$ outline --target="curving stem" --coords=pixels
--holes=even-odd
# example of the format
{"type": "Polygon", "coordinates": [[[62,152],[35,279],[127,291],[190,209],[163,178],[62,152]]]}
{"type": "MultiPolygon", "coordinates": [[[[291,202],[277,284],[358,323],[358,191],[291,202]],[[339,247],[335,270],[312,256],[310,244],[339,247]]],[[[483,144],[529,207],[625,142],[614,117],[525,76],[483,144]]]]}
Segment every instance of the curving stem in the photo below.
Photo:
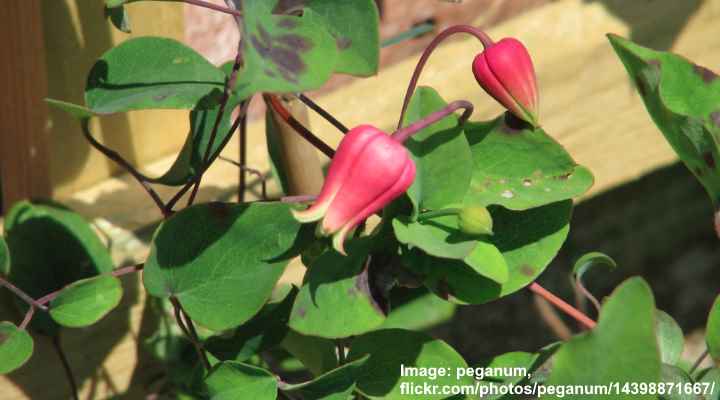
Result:
{"type": "Polygon", "coordinates": [[[467,121],[472,113],[474,108],[473,104],[465,100],[459,100],[451,103],[442,109],[433,113],[418,121],[404,128],[399,129],[394,133],[392,134],[392,138],[400,143],[404,143],[409,137],[430,125],[436,123],[459,109],[464,109],[463,113],[459,119],[458,123],[460,127],[467,121]]]}
{"type": "Polygon", "coordinates": [[[456,25],[448,28],[438,34],[423,52],[416,66],[411,79],[409,83],[403,103],[402,109],[396,129],[400,129],[411,98],[414,93],[416,87],[421,73],[430,56],[440,43],[452,35],[460,33],[466,33],[472,35],[478,39],[486,49],[494,44],[492,40],[485,32],[478,28],[468,25],[456,25]]]}

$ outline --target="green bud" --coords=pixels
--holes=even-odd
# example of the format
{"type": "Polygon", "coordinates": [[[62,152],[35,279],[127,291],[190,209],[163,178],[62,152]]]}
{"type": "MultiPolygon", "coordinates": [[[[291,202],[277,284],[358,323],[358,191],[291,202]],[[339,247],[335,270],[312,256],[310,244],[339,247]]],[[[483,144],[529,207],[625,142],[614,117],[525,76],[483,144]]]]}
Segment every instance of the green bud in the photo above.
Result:
{"type": "Polygon", "coordinates": [[[493,223],[491,215],[485,207],[477,206],[469,206],[460,210],[458,214],[458,225],[462,232],[473,235],[493,235],[493,223]]]}

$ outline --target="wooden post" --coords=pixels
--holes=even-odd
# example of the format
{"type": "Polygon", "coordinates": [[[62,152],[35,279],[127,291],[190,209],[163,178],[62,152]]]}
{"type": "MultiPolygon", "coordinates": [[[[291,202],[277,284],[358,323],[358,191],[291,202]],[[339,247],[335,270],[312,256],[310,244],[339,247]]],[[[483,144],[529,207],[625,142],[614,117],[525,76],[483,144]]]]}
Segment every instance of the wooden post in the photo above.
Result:
{"type": "Polygon", "coordinates": [[[5,211],[19,200],[36,197],[48,197],[51,193],[48,171],[46,120],[47,107],[44,101],[47,91],[47,83],[41,0],[27,0],[20,2],[16,1],[6,2],[0,9],[0,37],[4,38],[3,44],[0,48],[0,74],[2,92],[2,103],[0,107],[0,180],[2,187],[2,204],[5,211]]]}

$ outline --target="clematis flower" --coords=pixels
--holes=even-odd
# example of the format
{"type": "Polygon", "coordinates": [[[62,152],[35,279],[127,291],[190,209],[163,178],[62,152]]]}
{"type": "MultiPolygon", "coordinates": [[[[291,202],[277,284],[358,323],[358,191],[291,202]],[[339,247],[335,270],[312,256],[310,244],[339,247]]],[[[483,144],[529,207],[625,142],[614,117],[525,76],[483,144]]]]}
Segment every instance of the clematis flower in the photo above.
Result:
{"type": "Polygon", "coordinates": [[[361,125],[350,130],[342,140],[331,162],[325,183],[315,203],[304,211],[293,211],[294,217],[302,223],[322,220],[318,225],[318,233],[324,236],[333,236],[333,246],[340,254],[345,254],[343,243],[348,234],[367,218],[384,207],[407,190],[414,180],[416,169],[413,161],[402,143],[374,127],[369,125],[361,125]]]}
{"type": "Polygon", "coordinates": [[[491,45],[475,57],[472,68],[477,81],[483,89],[516,116],[536,127],[539,126],[538,122],[539,100],[535,73],[532,61],[528,52],[521,42],[513,38],[505,38],[491,45]]]}

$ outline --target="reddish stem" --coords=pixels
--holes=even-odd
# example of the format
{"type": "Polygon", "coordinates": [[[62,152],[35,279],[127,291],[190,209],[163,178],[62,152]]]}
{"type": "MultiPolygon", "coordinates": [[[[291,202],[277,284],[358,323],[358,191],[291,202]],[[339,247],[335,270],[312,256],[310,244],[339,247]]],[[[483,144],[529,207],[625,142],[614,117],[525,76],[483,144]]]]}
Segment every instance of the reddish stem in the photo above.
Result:
{"type": "Polygon", "coordinates": [[[459,109],[465,109],[458,122],[461,127],[466,122],[472,113],[474,108],[473,104],[464,100],[459,100],[451,103],[441,110],[437,111],[414,123],[404,128],[399,129],[394,133],[392,135],[393,139],[403,144],[409,137],[430,125],[436,123],[459,109]]]}
{"type": "Polygon", "coordinates": [[[0,278],[0,286],[4,286],[20,298],[25,302],[31,307],[37,307],[43,310],[48,310],[41,302],[35,300],[29,295],[19,288],[13,284],[1,277],[0,278]]]}
{"type": "Polygon", "coordinates": [[[201,0],[181,0],[185,3],[201,7],[210,9],[238,17],[242,17],[242,13],[236,10],[201,0]]]}
{"type": "Polygon", "coordinates": [[[485,32],[478,28],[468,25],[456,25],[448,28],[438,34],[423,52],[414,71],[405,96],[402,109],[398,123],[397,129],[400,129],[411,98],[414,93],[416,87],[421,73],[430,56],[440,43],[452,35],[459,33],[465,33],[470,34],[477,38],[483,45],[486,49],[494,44],[491,38],[485,32]]]}
{"type": "Polygon", "coordinates": [[[264,94],[263,96],[266,102],[281,118],[306,140],[319,150],[324,153],[327,157],[332,158],[334,157],[335,151],[328,145],[306,128],[301,122],[294,118],[286,108],[282,105],[277,96],[269,94],[264,94]]]}
{"type": "Polygon", "coordinates": [[[559,309],[579,322],[589,329],[593,329],[596,325],[596,322],[575,308],[541,286],[538,283],[534,282],[527,288],[557,307],[559,309]]]}

